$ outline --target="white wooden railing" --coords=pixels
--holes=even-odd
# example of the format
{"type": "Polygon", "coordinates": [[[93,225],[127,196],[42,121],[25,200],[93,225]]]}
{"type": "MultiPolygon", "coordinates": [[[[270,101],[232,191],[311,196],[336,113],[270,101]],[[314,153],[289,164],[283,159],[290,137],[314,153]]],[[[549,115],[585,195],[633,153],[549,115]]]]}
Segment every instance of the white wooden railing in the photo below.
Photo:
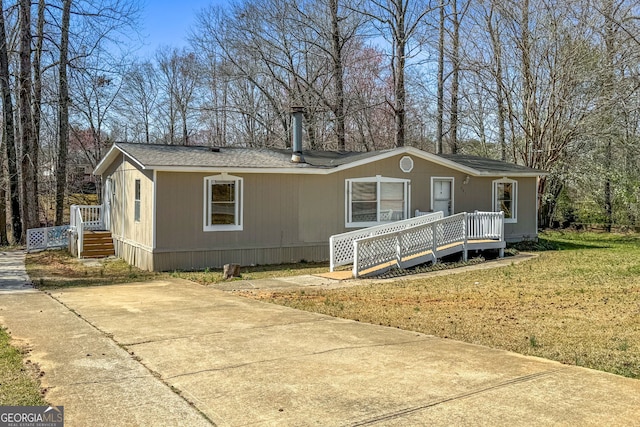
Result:
{"type": "Polygon", "coordinates": [[[402,220],[354,231],[331,236],[330,239],[330,271],[334,271],[335,267],[354,263],[354,241],[366,237],[387,234],[406,229],[417,225],[426,224],[437,220],[443,218],[443,212],[427,213],[421,212],[421,215],[410,219],[402,220]]]}
{"type": "Polygon", "coordinates": [[[363,274],[369,274],[386,270],[395,267],[405,268],[429,261],[435,262],[439,256],[462,251],[466,260],[468,244],[472,243],[477,248],[484,247],[473,242],[484,241],[486,248],[501,247],[501,257],[504,246],[503,224],[504,214],[500,212],[478,212],[474,213],[462,213],[434,220],[428,223],[418,224],[398,230],[366,236],[352,240],[353,248],[353,276],[358,277],[363,274]]]}
{"type": "Polygon", "coordinates": [[[80,258],[83,247],[84,233],[85,230],[97,230],[104,229],[104,224],[103,209],[102,205],[72,205],[70,213],[70,230],[77,234],[77,254],[80,258]]]}
{"type": "Polygon", "coordinates": [[[504,212],[477,212],[467,214],[467,239],[491,239],[504,240],[504,212]]]}

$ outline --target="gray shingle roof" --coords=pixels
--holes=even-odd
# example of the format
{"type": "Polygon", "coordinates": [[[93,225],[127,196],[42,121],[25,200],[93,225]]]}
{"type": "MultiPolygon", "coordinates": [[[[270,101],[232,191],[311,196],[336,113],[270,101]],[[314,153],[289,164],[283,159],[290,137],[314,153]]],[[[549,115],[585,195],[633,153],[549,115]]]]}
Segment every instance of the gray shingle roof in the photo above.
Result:
{"type": "Polygon", "coordinates": [[[533,176],[546,174],[544,172],[518,165],[490,159],[466,155],[433,155],[410,147],[399,149],[368,152],[303,151],[305,163],[291,163],[291,150],[285,149],[226,147],[214,149],[208,147],[149,144],[117,143],[115,147],[125,153],[146,169],[170,169],[175,168],[196,169],[200,168],[289,169],[301,168],[308,169],[331,169],[369,159],[382,158],[399,153],[414,154],[456,168],[480,175],[522,175],[533,176]]]}
{"type": "Polygon", "coordinates": [[[439,156],[457,163],[474,169],[478,171],[492,173],[504,172],[507,173],[532,173],[541,172],[539,170],[515,164],[492,159],[469,155],[453,154],[441,154],[439,156]]]}
{"type": "Polygon", "coordinates": [[[291,151],[284,149],[224,147],[213,150],[208,147],[147,144],[117,143],[118,147],[138,162],[148,168],[177,166],[188,167],[227,167],[250,168],[293,168],[306,167],[331,168],[376,155],[380,152],[324,152],[304,151],[305,164],[296,164],[291,162],[291,151]]]}

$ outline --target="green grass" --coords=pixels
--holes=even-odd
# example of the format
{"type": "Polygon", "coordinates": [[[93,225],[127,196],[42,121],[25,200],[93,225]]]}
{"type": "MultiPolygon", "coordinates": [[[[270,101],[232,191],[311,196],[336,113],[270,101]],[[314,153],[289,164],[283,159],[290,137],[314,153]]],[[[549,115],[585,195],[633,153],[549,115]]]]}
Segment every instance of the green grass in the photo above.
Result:
{"type": "Polygon", "coordinates": [[[539,249],[537,258],[523,263],[489,270],[480,270],[439,277],[417,278],[409,276],[380,283],[362,281],[362,285],[330,290],[314,289],[283,291],[247,291],[237,292],[243,295],[292,307],[365,322],[401,328],[541,357],[610,372],[633,378],[640,378],[640,234],[568,233],[550,232],[542,235],[538,245],[529,245],[529,249],[539,249]]]}
{"type": "Polygon", "coordinates": [[[23,354],[16,348],[10,345],[10,337],[4,329],[0,328],[0,405],[5,406],[26,406],[45,405],[46,403],[43,398],[39,383],[36,378],[37,371],[34,367],[26,366],[23,362],[23,354]]]}

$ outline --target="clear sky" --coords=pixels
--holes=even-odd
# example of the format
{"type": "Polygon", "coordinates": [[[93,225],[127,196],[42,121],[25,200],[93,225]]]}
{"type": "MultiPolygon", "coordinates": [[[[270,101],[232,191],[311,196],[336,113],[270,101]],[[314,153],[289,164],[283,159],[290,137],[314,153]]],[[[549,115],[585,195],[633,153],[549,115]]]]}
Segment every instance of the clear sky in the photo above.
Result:
{"type": "Polygon", "coordinates": [[[142,15],[142,25],[141,32],[145,39],[145,45],[140,51],[140,55],[145,56],[152,56],[158,47],[163,46],[183,47],[188,44],[187,39],[189,33],[190,27],[194,24],[196,13],[200,10],[212,4],[220,4],[223,0],[147,0],[142,15]]]}

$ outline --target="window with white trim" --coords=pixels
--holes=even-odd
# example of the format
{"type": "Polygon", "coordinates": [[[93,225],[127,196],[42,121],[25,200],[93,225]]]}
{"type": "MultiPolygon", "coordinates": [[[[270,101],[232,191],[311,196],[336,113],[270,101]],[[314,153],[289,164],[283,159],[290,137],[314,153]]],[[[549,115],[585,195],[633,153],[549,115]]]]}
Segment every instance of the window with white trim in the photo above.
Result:
{"type": "Polygon", "coordinates": [[[213,176],[204,178],[204,231],[239,231],[243,229],[242,216],[243,194],[243,178],[225,174],[213,176]]]}
{"type": "Polygon", "coordinates": [[[408,218],[410,180],[377,176],[373,177],[350,179],[346,179],[346,227],[365,227],[408,218]]]}
{"type": "Polygon", "coordinates": [[[494,211],[498,212],[503,211],[504,213],[505,223],[513,223],[517,222],[517,181],[507,178],[503,178],[498,180],[493,181],[493,197],[494,211]]]}
{"type": "Polygon", "coordinates": [[[136,179],[134,183],[134,222],[140,222],[141,210],[141,179],[136,179]]]}

